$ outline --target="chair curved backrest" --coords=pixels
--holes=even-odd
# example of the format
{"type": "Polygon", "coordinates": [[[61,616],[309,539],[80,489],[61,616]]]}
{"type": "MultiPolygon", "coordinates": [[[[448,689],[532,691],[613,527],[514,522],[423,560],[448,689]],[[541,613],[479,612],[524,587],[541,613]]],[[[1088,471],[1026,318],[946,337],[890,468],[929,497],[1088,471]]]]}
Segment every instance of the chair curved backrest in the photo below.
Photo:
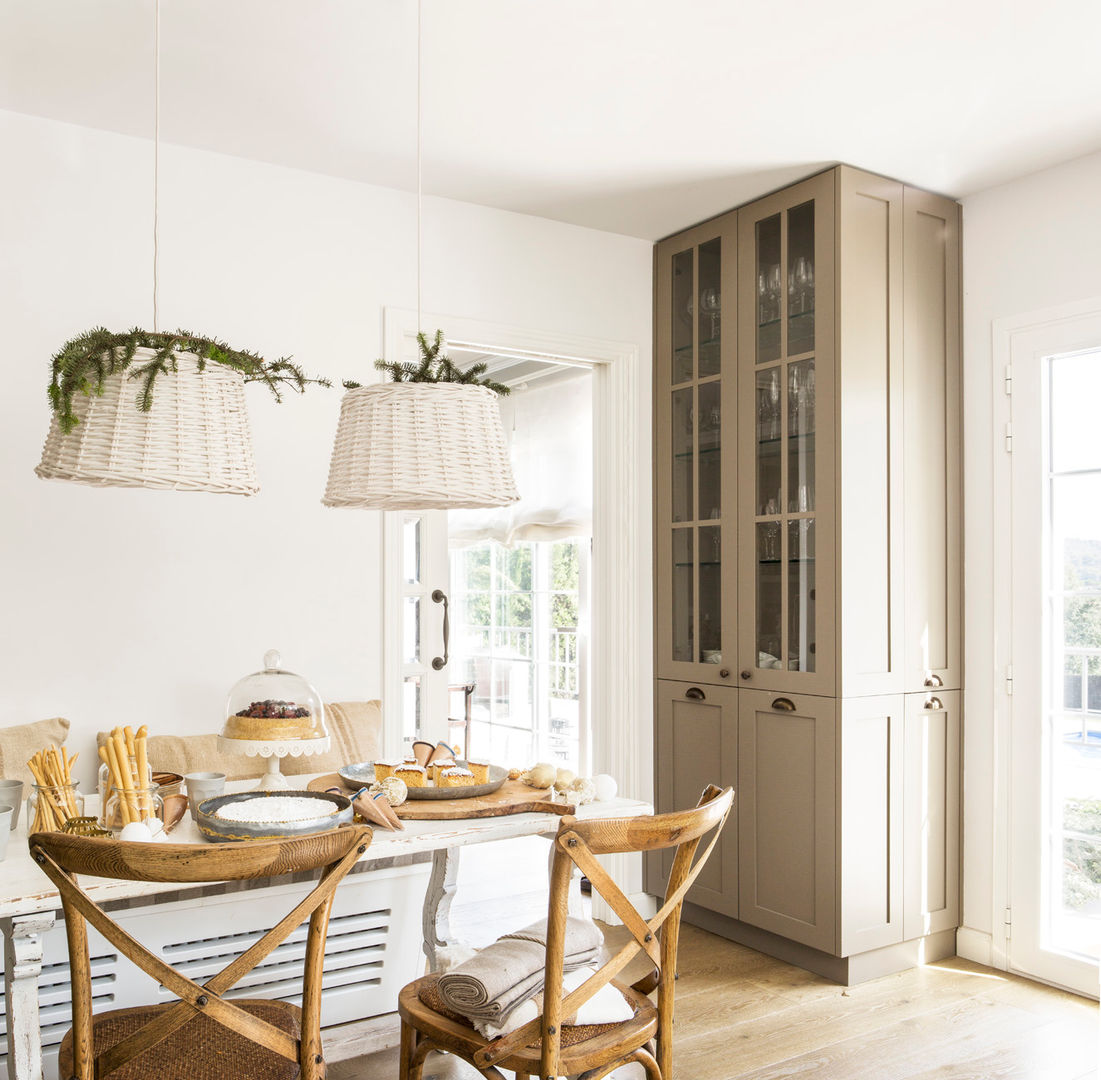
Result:
{"type": "Polygon", "coordinates": [[[713,851],[733,804],[734,791],[709,785],[694,809],[643,817],[580,821],[571,816],[562,817],[556,837],[551,871],[543,1015],[494,1042],[474,1056],[477,1066],[492,1066],[520,1048],[541,1040],[541,1076],[559,1076],[562,1023],[622,971],[639,952],[645,952],[653,964],[652,972],[632,986],[643,995],[658,990],[657,1058],[662,1077],[671,1077],[673,995],[680,916],[684,897],[713,851]],[[570,880],[576,866],[624,923],[633,938],[581,986],[562,998],[564,949],[570,880]],[[653,919],[645,920],[596,858],[603,854],[650,851],[677,847],[663,904],[653,919]],[[695,859],[702,838],[713,833],[704,854],[695,859]]]}
{"type": "Polygon", "coordinates": [[[73,1021],[73,1080],[90,1080],[113,1071],[159,1043],[201,1014],[291,1061],[299,1063],[302,1078],[321,1078],[320,999],[325,940],[335,888],[370,845],[371,829],[361,826],[346,826],[330,832],[288,839],[211,844],[163,844],[133,843],[52,832],[32,834],[28,840],[31,856],[59,889],[65,916],[71,972],[73,1021]],[[79,885],[76,874],[136,881],[194,883],[270,878],[322,868],[319,883],[275,926],[203,986],[181,974],[145,948],[96,904],[79,885]],[[96,1058],[93,1053],[92,994],[86,923],[90,923],[119,951],[178,998],[179,1002],[96,1058]],[[224,998],[226,992],[288,937],[308,917],[310,921],[305,960],[300,1038],[296,1039],[224,998]]]}

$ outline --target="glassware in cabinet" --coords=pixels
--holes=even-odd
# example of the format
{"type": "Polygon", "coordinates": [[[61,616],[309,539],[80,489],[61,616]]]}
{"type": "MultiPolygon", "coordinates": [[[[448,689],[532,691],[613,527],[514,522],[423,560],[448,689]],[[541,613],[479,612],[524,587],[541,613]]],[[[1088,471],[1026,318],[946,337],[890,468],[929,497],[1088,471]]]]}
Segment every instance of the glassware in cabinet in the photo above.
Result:
{"type": "MultiPolygon", "coordinates": [[[[733,627],[735,565],[727,562],[735,547],[734,502],[729,497],[736,448],[730,435],[735,423],[732,372],[724,371],[724,357],[732,352],[733,309],[724,312],[724,299],[735,302],[736,217],[732,216],[720,228],[697,229],[659,245],[657,255],[657,380],[655,385],[657,446],[655,514],[659,565],[669,569],[658,574],[658,671],[664,676],[717,680],[731,675],[722,665],[724,634],[733,627]]],[[[728,660],[734,644],[733,637],[728,643],[728,660]]]]}
{"type": "MultiPolygon", "coordinates": [[[[820,511],[820,474],[817,393],[821,358],[815,348],[826,331],[819,314],[823,275],[820,269],[832,259],[832,210],[821,211],[830,201],[826,191],[833,181],[815,179],[793,190],[769,197],[742,212],[742,332],[738,360],[742,433],[739,456],[742,473],[754,477],[753,499],[743,493],[740,512],[741,579],[755,591],[740,628],[740,667],[744,681],[759,675],[757,684],[806,693],[831,689],[827,682],[799,678],[819,674],[818,639],[822,614],[814,568],[814,536],[820,511]]],[[[825,275],[827,294],[832,297],[832,279],[825,275]]]]}

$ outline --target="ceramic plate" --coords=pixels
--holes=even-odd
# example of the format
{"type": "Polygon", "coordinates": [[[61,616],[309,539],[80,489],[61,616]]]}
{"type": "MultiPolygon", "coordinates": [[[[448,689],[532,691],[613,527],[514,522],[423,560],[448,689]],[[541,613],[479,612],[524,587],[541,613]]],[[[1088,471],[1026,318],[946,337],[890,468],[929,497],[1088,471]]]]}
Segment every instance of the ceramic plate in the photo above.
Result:
{"type": "MultiPolygon", "coordinates": [[[[408,789],[408,798],[415,800],[434,800],[478,797],[490,794],[498,790],[507,778],[508,772],[502,766],[489,765],[489,782],[456,788],[444,788],[428,787],[408,789]]],[[[373,762],[364,762],[346,766],[339,770],[339,776],[347,783],[357,788],[371,784],[375,779],[373,762]]],[[[464,761],[456,759],[456,764],[465,765],[464,761]]]]}

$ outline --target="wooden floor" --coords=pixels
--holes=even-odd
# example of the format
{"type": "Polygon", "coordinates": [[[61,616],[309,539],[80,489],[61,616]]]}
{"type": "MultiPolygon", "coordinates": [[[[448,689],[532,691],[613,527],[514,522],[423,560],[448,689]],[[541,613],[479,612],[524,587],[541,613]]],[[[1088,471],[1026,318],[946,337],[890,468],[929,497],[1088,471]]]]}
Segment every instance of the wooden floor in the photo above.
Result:
{"type": "MultiPolygon", "coordinates": [[[[1097,1003],[954,958],[847,989],[692,927],[683,928],[676,1014],[675,1080],[788,1080],[812,1077],[817,1080],[1097,1080],[1100,1022],[1097,1003]]],[[[329,1065],[328,1080],[397,1080],[397,1049],[329,1065]]],[[[425,1080],[475,1080],[480,1074],[456,1060],[433,1056],[425,1069],[425,1080]]],[[[643,1076],[640,1070],[620,1070],[617,1080],[643,1076]]],[[[622,930],[608,932],[609,944],[621,941],[622,930]]]]}

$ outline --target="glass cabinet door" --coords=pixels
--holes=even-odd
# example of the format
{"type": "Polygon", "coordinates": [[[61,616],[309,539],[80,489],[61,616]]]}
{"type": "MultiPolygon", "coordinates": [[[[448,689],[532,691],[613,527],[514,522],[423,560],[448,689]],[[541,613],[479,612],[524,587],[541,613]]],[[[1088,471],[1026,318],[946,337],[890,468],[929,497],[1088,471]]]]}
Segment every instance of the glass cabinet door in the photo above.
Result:
{"type": "Polygon", "coordinates": [[[724,571],[724,517],[732,531],[735,505],[724,506],[724,490],[733,479],[722,462],[734,462],[735,445],[728,439],[736,418],[724,416],[724,395],[735,387],[724,388],[723,354],[733,355],[733,310],[724,311],[724,294],[729,294],[729,307],[734,308],[733,272],[736,241],[733,215],[724,227],[694,230],[679,241],[666,241],[658,249],[656,429],[658,447],[656,517],[658,533],[658,672],[667,677],[688,677],[710,681],[728,677],[731,661],[735,645],[734,626],[726,624],[733,611],[730,589],[736,576],[733,563],[724,571]]]}
{"type": "Polygon", "coordinates": [[[819,638],[826,628],[820,617],[815,571],[822,464],[815,452],[820,435],[817,419],[821,343],[815,314],[820,310],[819,281],[825,252],[832,251],[832,214],[825,229],[821,217],[823,200],[810,191],[793,190],[786,205],[776,196],[762,202],[776,208],[742,222],[743,313],[751,313],[752,325],[744,317],[739,363],[740,370],[743,471],[754,479],[752,506],[743,501],[743,581],[752,584],[751,610],[744,611],[741,656],[741,678],[753,685],[795,688],[799,681],[764,673],[782,672],[811,676],[819,672],[819,638]]]}

